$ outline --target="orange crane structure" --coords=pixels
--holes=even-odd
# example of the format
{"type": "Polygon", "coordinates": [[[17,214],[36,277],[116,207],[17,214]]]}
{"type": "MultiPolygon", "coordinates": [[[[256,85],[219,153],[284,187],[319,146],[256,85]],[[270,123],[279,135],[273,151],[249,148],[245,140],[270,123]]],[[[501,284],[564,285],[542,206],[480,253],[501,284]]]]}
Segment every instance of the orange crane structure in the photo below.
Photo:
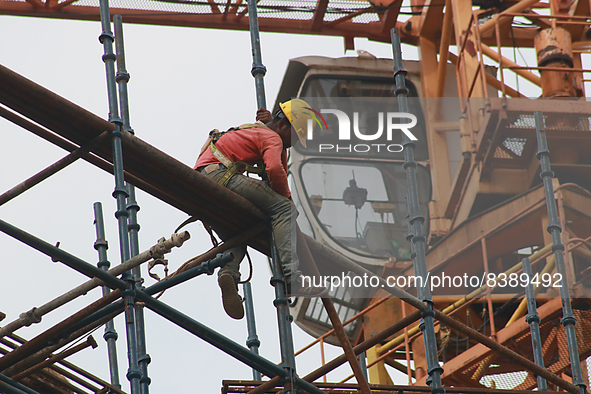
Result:
{"type": "MultiPolygon", "coordinates": [[[[587,360],[591,354],[591,108],[585,93],[591,67],[587,54],[591,49],[591,10],[590,1],[488,0],[384,0],[261,0],[257,3],[260,31],[343,37],[345,49],[354,49],[354,37],[389,43],[395,27],[402,42],[417,47],[420,60],[403,62],[411,113],[421,112],[422,143],[416,143],[418,207],[425,218],[423,241],[409,237],[405,197],[395,196],[395,180],[407,188],[404,172],[409,166],[403,157],[377,160],[374,167],[345,156],[314,154],[300,147],[293,148],[290,174],[296,203],[307,222],[301,240],[311,252],[302,258],[331,263],[319,265],[322,275],[348,273],[379,278],[417,276],[415,244],[424,241],[426,270],[431,279],[449,277],[450,285],[437,288],[430,300],[423,299],[410,284],[384,287],[359,299],[335,289],[332,301],[307,299],[291,307],[292,319],[320,343],[329,342],[343,347],[344,354],[298,380],[285,380],[273,366],[231,349],[236,358],[256,364],[269,379],[262,381],[223,381],[222,393],[262,393],[292,390],[292,384],[308,392],[352,393],[437,392],[518,394],[547,390],[584,394],[589,386],[587,360]],[[338,233],[338,219],[322,215],[349,205],[344,194],[329,195],[314,186],[313,173],[340,175],[341,167],[353,175],[352,189],[383,187],[385,198],[364,200],[353,213],[365,207],[382,220],[359,219],[363,229],[351,236],[338,233]],[[317,381],[328,371],[347,361],[351,364],[357,383],[317,381]],[[505,49],[534,48],[537,65],[523,65],[507,57],[505,49]],[[391,367],[408,375],[408,385],[395,385],[388,372],[391,367]],[[379,180],[366,186],[354,173],[379,173],[379,180]],[[519,79],[522,89],[507,82],[519,79]],[[424,325],[430,318],[432,333],[424,325]]],[[[115,160],[107,135],[115,129],[126,154],[123,172],[127,182],[235,237],[190,264],[192,268],[241,241],[267,255],[271,255],[265,216],[252,205],[145,142],[0,65],[0,115],[105,170],[113,171],[115,160]],[[214,216],[211,207],[223,207],[214,216]]],[[[291,60],[275,105],[292,97],[304,97],[317,107],[324,99],[401,94],[391,75],[402,70],[394,61],[362,54],[357,58],[304,57],[291,60]],[[326,97],[319,92],[328,85],[332,90],[326,97]]],[[[0,373],[11,392],[94,392],[122,392],[118,388],[83,371],[76,377],[60,368],[47,370],[58,344],[39,349],[59,328],[29,346],[5,327],[0,336],[12,335],[13,346],[0,361],[0,373]],[[84,378],[86,390],[71,388],[84,378]]],[[[129,2],[122,0],[111,3],[110,13],[121,15],[126,23],[249,30],[248,5],[241,0],[159,1],[129,2]]],[[[0,0],[0,14],[78,20],[100,20],[99,3],[94,0],[0,0]]],[[[116,290],[82,311],[77,321],[109,306],[113,307],[86,328],[67,321],[60,330],[74,330],[79,337],[122,310],[116,290]]],[[[162,257],[164,252],[182,241],[172,239],[141,261],[162,257]]],[[[125,292],[123,284],[88,269],[85,273],[125,292]]],[[[148,305],[152,293],[138,295],[148,305]]],[[[185,329],[202,330],[187,320],[185,329]]],[[[39,245],[52,256],[58,251],[39,245]]],[[[19,232],[4,226],[2,231],[19,232]]]]}

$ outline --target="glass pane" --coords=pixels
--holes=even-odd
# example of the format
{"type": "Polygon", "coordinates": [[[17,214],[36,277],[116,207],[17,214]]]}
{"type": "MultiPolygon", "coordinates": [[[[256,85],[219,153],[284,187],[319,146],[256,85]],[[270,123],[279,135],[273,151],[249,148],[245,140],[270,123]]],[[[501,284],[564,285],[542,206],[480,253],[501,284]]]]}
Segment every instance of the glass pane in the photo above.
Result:
{"type": "MultiPolygon", "coordinates": [[[[406,196],[406,174],[400,163],[337,161],[328,161],[310,160],[301,167],[301,173],[306,195],[319,223],[334,240],[348,249],[363,255],[378,257],[394,257],[399,260],[408,260],[410,256],[407,239],[408,227],[406,196]]],[[[427,217],[427,204],[430,198],[430,190],[428,174],[424,168],[418,167],[417,172],[419,187],[419,197],[422,213],[427,217]]]]}

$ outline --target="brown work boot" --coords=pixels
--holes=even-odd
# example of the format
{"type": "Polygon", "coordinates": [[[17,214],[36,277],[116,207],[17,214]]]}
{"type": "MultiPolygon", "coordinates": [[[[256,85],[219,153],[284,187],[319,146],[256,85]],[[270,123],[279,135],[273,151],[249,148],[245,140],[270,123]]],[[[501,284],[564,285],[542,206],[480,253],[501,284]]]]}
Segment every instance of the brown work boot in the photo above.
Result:
{"type": "Polygon", "coordinates": [[[238,293],[237,286],[231,274],[223,273],[218,278],[218,283],[222,293],[222,299],[224,310],[231,318],[239,320],[243,318],[245,314],[241,296],[238,293]]]}
{"type": "Polygon", "coordinates": [[[324,297],[328,295],[328,290],[324,287],[303,286],[301,274],[294,278],[286,278],[286,297],[303,297],[307,298],[312,297],[324,297]]]}

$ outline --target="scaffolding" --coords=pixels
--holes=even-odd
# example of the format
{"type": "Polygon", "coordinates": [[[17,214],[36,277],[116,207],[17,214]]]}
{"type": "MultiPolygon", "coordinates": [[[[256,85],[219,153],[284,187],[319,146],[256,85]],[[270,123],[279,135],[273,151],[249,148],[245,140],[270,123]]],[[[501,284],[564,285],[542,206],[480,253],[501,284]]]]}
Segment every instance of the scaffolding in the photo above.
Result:
{"type": "MultiPolygon", "coordinates": [[[[461,164],[444,209],[449,226],[431,229],[433,237],[423,233],[424,218],[419,209],[413,141],[404,140],[405,168],[409,185],[409,237],[414,274],[425,280],[445,268],[458,270],[468,262],[482,260],[486,284],[455,302],[433,298],[426,286],[416,294],[389,284],[385,279],[308,236],[301,235],[297,242],[305,251],[302,260],[325,260],[358,275],[375,278],[394,299],[383,298],[343,324],[329,297],[321,299],[334,329],[317,339],[320,344],[330,335],[335,335],[344,354],[300,378],[296,372],[295,351],[291,337],[291,318],[283,280],[265,215],[249,203],[135,136],[130,125],[126,86],[129,79],[124,59],[122,17],[114,16],[115,34],[111,30],[108,3],[101,1],[102,34],[109,100],[109,121],[96,116],[1,65],[0,116],[72,153],[0,196],[0,206],[81,158],[114,175],[121,264],[110,269],[101,206],[95,203],[97,265],[91,264],[0,219],[0,230],[90,278],[88,282],[40,307],[35,308],[1,328],[0,388],[8,393],[63,392],[121,392],[112,318],[122,313],[125,317],[128,361],[127,377],[132,393],[149,393],[148,353],[144,331],[143,308],[148,309],[253,368],[253,381],[222,381],[222,393],[292,392],[297,388],[311,393],[450,392],[530,393],[550,387],[576,394],[586,393],[586,366],[579,363],[591,355],[588,311],[571,306],[571,298],[577,291],[586,296],[587,268],[578,278],[568,255],[579,248],[585,257],[590,240],[572,236],[589,222],[590,192],[576,184],[553,184],[546,130],[565,126],[554,122],[554,114],[575,113],[589,120],[587,104],[528,104],[504,101],[510,92],[501,77],[501,99],[487,100],[487,77],[482,56],[487,50],[479,35],[490,32],[494,23],[500,54],[499,15],[492,23],[476,25],[479,15],[472,13],[468,25],[475,28],[476,46],[481,61],[475,69],[464,56],[470,29],[465,31],[459,55],[455,60],[458,76],[473,68],[471,78],[458,77],[462,107],[473,156],[461,164]],[[249,332],[248,349],[157,299],[156,294],[203,274],[211,274],[229,261],[219,253],[244,242],[272,259],[282,361],[277,364],[259,355],[251,302],[247,304],[249,332]],[[178,233],[141,253],[137,236],[139,228],[134,186],[234,237],[190,261],[178,273],[144,289],[139,264],[163,264],[166,254],[189,238],[188,232],[178,233]],[[560,294],[537,308],[534,287],[528,286],[522,303],[529,313],[523,321],[517,310],[503,329],[496,327],[490,279],[489,251],[494,249],[497,256],[517,249],[517,244],[507,241],[545,219],[550,235],[547,244],[503,273],[508,276],[522,271],[529,283],[541,261],[559,274],[560,294]],[[534,152],[531,132],[535,129],[543,185],[474,215],[460,209],[476,167],[483,166],[483,178],[492,176],[500,160],[511,158],[516,169],[534,152]],[[57,354],[59,349],[106,323],[105,339],[109,350],[110,382],[106,382],[64,360],[67,356],[97,344],[91,336],[83,343],[57,354]],[[103,297],[29,341],[14,334],[17,329],[40,321],[43,315],[100,285],[103,297]],[[389,302],[399,302],[410,309],[402,318],[368,338],[352,343],[343,326],[378,310],[389,302]],[[493,363],[504,365],[501,374],[525,370],[529,375],[517,390],[490,389],[479,383],[493,363]],[[385,361],[415,378],[416,385],[369,384],[367,370],[385,361]],[[487,303],[489,335],[465,324],[451,316],[478,298],[487,303]],[[443,326],[473,345],[441,366],[443,326]],[[334,368],[349,362],[357,384],[315,382],[334,368]],[[519,158],[496,154],[516,128],[528,137],[521,142],[519,158]],[[411,371],[409,342],[423,340],[425,368],[420,376],[417,361],[411,371]],[[553,336],[561,344],[560,358],[549,364],[541,346],[553,336]],[[478,118],[473,109],[474,98],[486,98],[486,113],[478,118]],[[357,356],[372,350],[373,358],[367,366],[357,356]],[[427,254],[430,239],[445,236],[442,243],[433,242],[427,254]],[[563,241],[560,233],[567,227],[571,230],[563,241]],[[406,366],[395,360],[404,352],[406,366]],[[513,340],[530,352],[516,349],[513,340]],[[216,212],[211,207],[225,207],[216,212]]],[[[394,74],[401,113],[407,111],[405,75],[401,57],[399,32],[392,28],[394,74]]],[[[253,74],[259,84],[265,69],[255,51],[253,74]]],[[[534,16],[519,13],[526,8],[508,8],[501,17],[534,16]]],[[[531,237],[520,243],[538,244],[539,234],[531,237]]],[[[496,299],[515,298],[514,294],[500,293],[496,299]]],[[[264,96],[257,96],[259,106],[264,107],[264,96]]],[[[509,69],[524,70],[510,63],[509,69]]],[[[575,68],[574,74],[587,71],[575,68]]]]}

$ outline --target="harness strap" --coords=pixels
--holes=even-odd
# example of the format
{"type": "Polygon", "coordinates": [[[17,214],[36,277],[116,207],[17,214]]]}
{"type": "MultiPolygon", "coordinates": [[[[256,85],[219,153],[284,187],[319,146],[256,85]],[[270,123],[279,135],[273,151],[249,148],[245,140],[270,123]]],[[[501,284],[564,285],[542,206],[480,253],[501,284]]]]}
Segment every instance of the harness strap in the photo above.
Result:
{"type": "MultiPolygon", "coordinates": [[[[218,182],[221,186],[226,186],[231,177],[237,173],[244,173],[242,172],[252,173],[260,175],[264,175],[266,172],[264,167],[256,167],[248,164],[241,161],[233,162],[224,155],[215,145],[215,140],[210,142],[210,148],[214,157],[227,167],[227,170],[218,182]]],[[[265,126],[260,123],[255,123],[253,124],[247,124],[243,125],[238,128],[227,130],[229,131],[234,130],[251,128],[265,126]]]]}

